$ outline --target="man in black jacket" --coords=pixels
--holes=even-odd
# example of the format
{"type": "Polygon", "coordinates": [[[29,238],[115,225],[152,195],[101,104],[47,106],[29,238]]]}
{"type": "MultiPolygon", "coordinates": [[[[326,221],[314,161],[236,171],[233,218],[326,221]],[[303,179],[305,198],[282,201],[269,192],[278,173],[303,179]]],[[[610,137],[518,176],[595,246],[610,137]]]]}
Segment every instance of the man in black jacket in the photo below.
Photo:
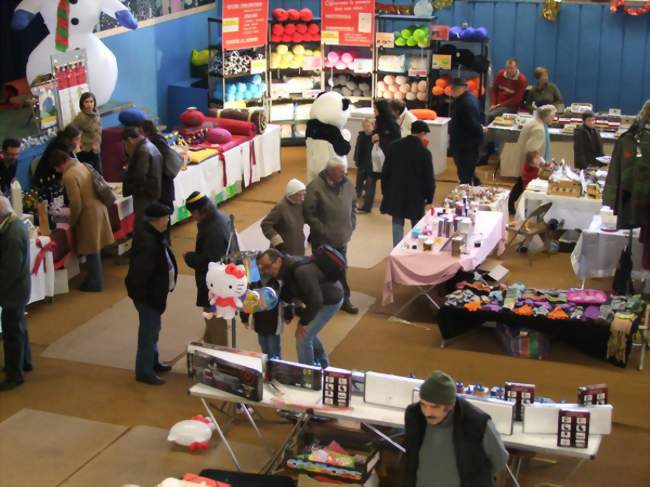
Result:
{"type": "Polygon", "coordinates": [[[585,169],[590,166],[600,165],[596,160],[596,158],[604,155],[602,140],[598,132],[595,128],[595,115],[591,112],[586,112],[582,114],[583,125],[575,128],[574,135],[574,167],[577,169],[585,169]]]}
{"type": "Polygon", "coordinates": [[[258,261],[259,270],[263,275],[279,279],[282,283],[281,298],[283,302],[291,304],[296,300],[305,305],[298,314],[300,318],[296,330],[296,343],[298,359],[300,363],[319,366],[326,368],[329,364],[327,354],[318,336],[321,331],[341,307],[343,303],[343,290],[340,282],[329,281],[316,263],[309,258],[294,257],[283,254],[272,248],[262,253],[258,261]]]}
{"type": "Polygon", "coordinates": [[[162,385],[165,381],[155,373],[171,371],[171,366],[159,361],[157,344],[161,327],[161,317],[166,308],[168,294],[175,288],[177,276],[177,266],[166,232],[172,210],[158,202],[153,202],[144,211],[144,221],[142,230],[134,235],[134,243],[127,276],[125,280],[128,295],[133,301],[139,316],[138,347],[135,366],[136,380],[153,385],[162,385]]]}
{"type": "Polygon", "coordinates": [[[155,124],[150,120],[145,120],[140,126],[144,136],[157,148],[161,155],[162,172],[161,175],[161,195],[159,201],[170,208],[174,207],[175,192],[174,187],[174,179],[184,164],[181,156],[174,151],[168,144],[163,135],[160,134],[155,124]]]}
{"type": "Polygon", "coordinates": [[[380,212],[392,215],[393,246],[397,246],[403,237],[404,222],[407,217],[413,227],[424,215],[426,205],[432,203],[435,190],[435,183],[431,153],[426,146],[428,142],[427,135],[429,129],[426,123],[422,121],[414,121],[411,126],[411,134],[391,144],[382,168],[381,181],[381,186],[383,197],[380,208],[380,212]]]}
{"type": "Polygon", "coordinates": [[[489,416],[461,397],[456,397],[456,383],[450,376],[439,370],[434,372],[420,387],[420,401],[407,407],[405,415],[406,451],[404,458],[404,480],[403,487],[492,487],[496,474],[507,464],[508,455],[497,431],[489,416]]]}
{"type": "Polygon", "coordinates": [[[452,96],[454,100],[452,116],[449,124],[450,150],[457,168],[458,177],[461,184],[479,185],[481,181],[473,174],[479,158],[479,150],[483,141],[484,129],[481,123],[481,118],[478,100],[468,91],[467,82],[461,78],[455,78],[452,82],[452,96]]]}
{"type": "MultiPolygon", "coordinates": [[[[194,270],[197,289],[197,296],[196,305],[203,308],[205,312],[210,310],[210,306],[206,278],[209,262],[218,262],[226,256],[229,241],[232,237],[230,252],[235,252],[239,251],[236,236],[232,234],[232,227],[229,217],[217,209],[207,196],[195,191],[189,195],[186,201],[186,208],[191,212],[192,216],[197,223],[197,237],[195,251],[184,254],[185,263],[194,270]]],[[[205,320],[206,328],[204,339],[207,343],[228,346],[227,325],[226,319],[214,317],[205,320]]]]}

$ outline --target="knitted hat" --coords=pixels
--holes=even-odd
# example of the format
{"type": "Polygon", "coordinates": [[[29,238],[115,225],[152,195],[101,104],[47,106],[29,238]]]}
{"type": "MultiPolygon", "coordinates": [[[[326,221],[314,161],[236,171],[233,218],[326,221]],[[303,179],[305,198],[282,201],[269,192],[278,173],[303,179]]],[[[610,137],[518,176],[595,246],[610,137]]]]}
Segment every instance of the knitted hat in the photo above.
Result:
{"type": "Polygon", "coordinates": [[[165,205],[159,202],[153,202],[146,207],[144,212],[146,217],[151,219],[160,218],[171,215],[172,209],[165,205]]]}
{"type": "Polygon", "coordinates": [[[188,211],[192,212],[200,209],[204,207],[209,203],[209,199],[204,195],[198,191],[194,191],[187,197],[186,202],[186,207],[188,211]]]}
{"type": "Polygon", "coordinates": [[[291,196],[297,193],[306,189],[306,187],[304,183],[297,179],[291,179],[288,183],[286,189],[286,196],[291,196]]]}
{"type": "Polygon", "coordinates": [[[447,374],[439,370],[436,370],[427,378],[421,386],[419,394],[421,399],[427,402],[438,405],[450,405],[454,404],[456,397],[456,384],[453,378],[447,374]]]}

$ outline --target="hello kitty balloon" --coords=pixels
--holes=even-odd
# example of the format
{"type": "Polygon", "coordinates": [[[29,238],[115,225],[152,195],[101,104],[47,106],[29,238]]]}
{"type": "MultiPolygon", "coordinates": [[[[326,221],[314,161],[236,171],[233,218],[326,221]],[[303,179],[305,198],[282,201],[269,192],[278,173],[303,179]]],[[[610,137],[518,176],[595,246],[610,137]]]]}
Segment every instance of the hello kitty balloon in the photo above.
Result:
{"type": "Polygon", "coordinates": [[[119,25],[129,29],[137,29],[137,21],[128,9],[119,0],[23,0],[15,9],[11,25],[13,29],[23,30],[39,12],[43,18],[49,33],[31,53],[27,65],[27,77],[30,84],[38,75],[51,73],[51,64],[50,57],[55,54],[80,48],[86,50],[88,67],[88,78],[90,90],[95,94],[98,106],[108,102],[116,86],[118,71],[115,55],[92,33],[99,20],[101,11],[116,19],[119,25]]]}
{"type": "Polygon", "coordinates": [[[227,320],[233,319],[236,315],[237,311],[243,304],[241,299],[247,291],[248,281],[245,267],[243,265],[227,264],[211,262],[209,265],[206,277],[206,282],[208,289],[209,301],[212,307],[212,312],[203,314],[208,319],[214,317],[223,318],[227,320]]]}

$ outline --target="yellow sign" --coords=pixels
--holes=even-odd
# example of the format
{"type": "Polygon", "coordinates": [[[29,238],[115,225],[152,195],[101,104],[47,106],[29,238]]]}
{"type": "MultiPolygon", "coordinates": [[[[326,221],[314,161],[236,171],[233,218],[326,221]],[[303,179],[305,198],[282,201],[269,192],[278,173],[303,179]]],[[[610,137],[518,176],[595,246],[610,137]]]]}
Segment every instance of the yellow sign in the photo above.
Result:
{"type": "Polygon", "coordinates": [[[223,32],[238,32],[239,30],[239,18],[237,17],[234,17],[230,18],[224,18],[223,21],[223,32]]]}
{"type": "Polygon", "coordinates": [[[251,60],[251,68],[250,70],[251,74],[255,74],[264,73],[266,70],[266,59],[253,59],[255,60],[251,60]]]}
{"type": "Polygon", "coordinates": [[[321,40],[323,44],[330,45],[338,45],[339,43],[339,32],[337,31],[322,31],[321,34],[321,40]]]}
{"type": "Polygon", "coordinates": [[[441,54],[433,54],[432,59],[432,69],[441,69],[450,70],[452,67],[452,60],[451,55],[441,54]]]}

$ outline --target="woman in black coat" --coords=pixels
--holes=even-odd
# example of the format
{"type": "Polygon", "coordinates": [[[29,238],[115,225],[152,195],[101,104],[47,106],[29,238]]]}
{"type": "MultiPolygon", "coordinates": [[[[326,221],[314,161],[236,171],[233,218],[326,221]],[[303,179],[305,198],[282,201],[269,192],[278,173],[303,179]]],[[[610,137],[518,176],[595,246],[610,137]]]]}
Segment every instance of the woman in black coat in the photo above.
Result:
{"type": "MultiPolygon", "coordinates": [[[[186,201],[186,208],[191,212],[192,216],[197,222],[197,237],[195,251],[184,254],[185,263],[194,270],[197,289],[197,296],[196,305],[210,312],[210,306],[206,281],[209,263],[221,261],[226,255],[232,230],[229,218],[224,214],[216,209],[213,203],[204,195],[198,192],[192,192],[186,201]]],[[[223,318],[205,319],[206,325],[205,341],[213,344],[227,346],[227,323],[223,318]]],[[[234,252],[238,250],[236,238],[233,234],[230,251],[234,252]]]]}

